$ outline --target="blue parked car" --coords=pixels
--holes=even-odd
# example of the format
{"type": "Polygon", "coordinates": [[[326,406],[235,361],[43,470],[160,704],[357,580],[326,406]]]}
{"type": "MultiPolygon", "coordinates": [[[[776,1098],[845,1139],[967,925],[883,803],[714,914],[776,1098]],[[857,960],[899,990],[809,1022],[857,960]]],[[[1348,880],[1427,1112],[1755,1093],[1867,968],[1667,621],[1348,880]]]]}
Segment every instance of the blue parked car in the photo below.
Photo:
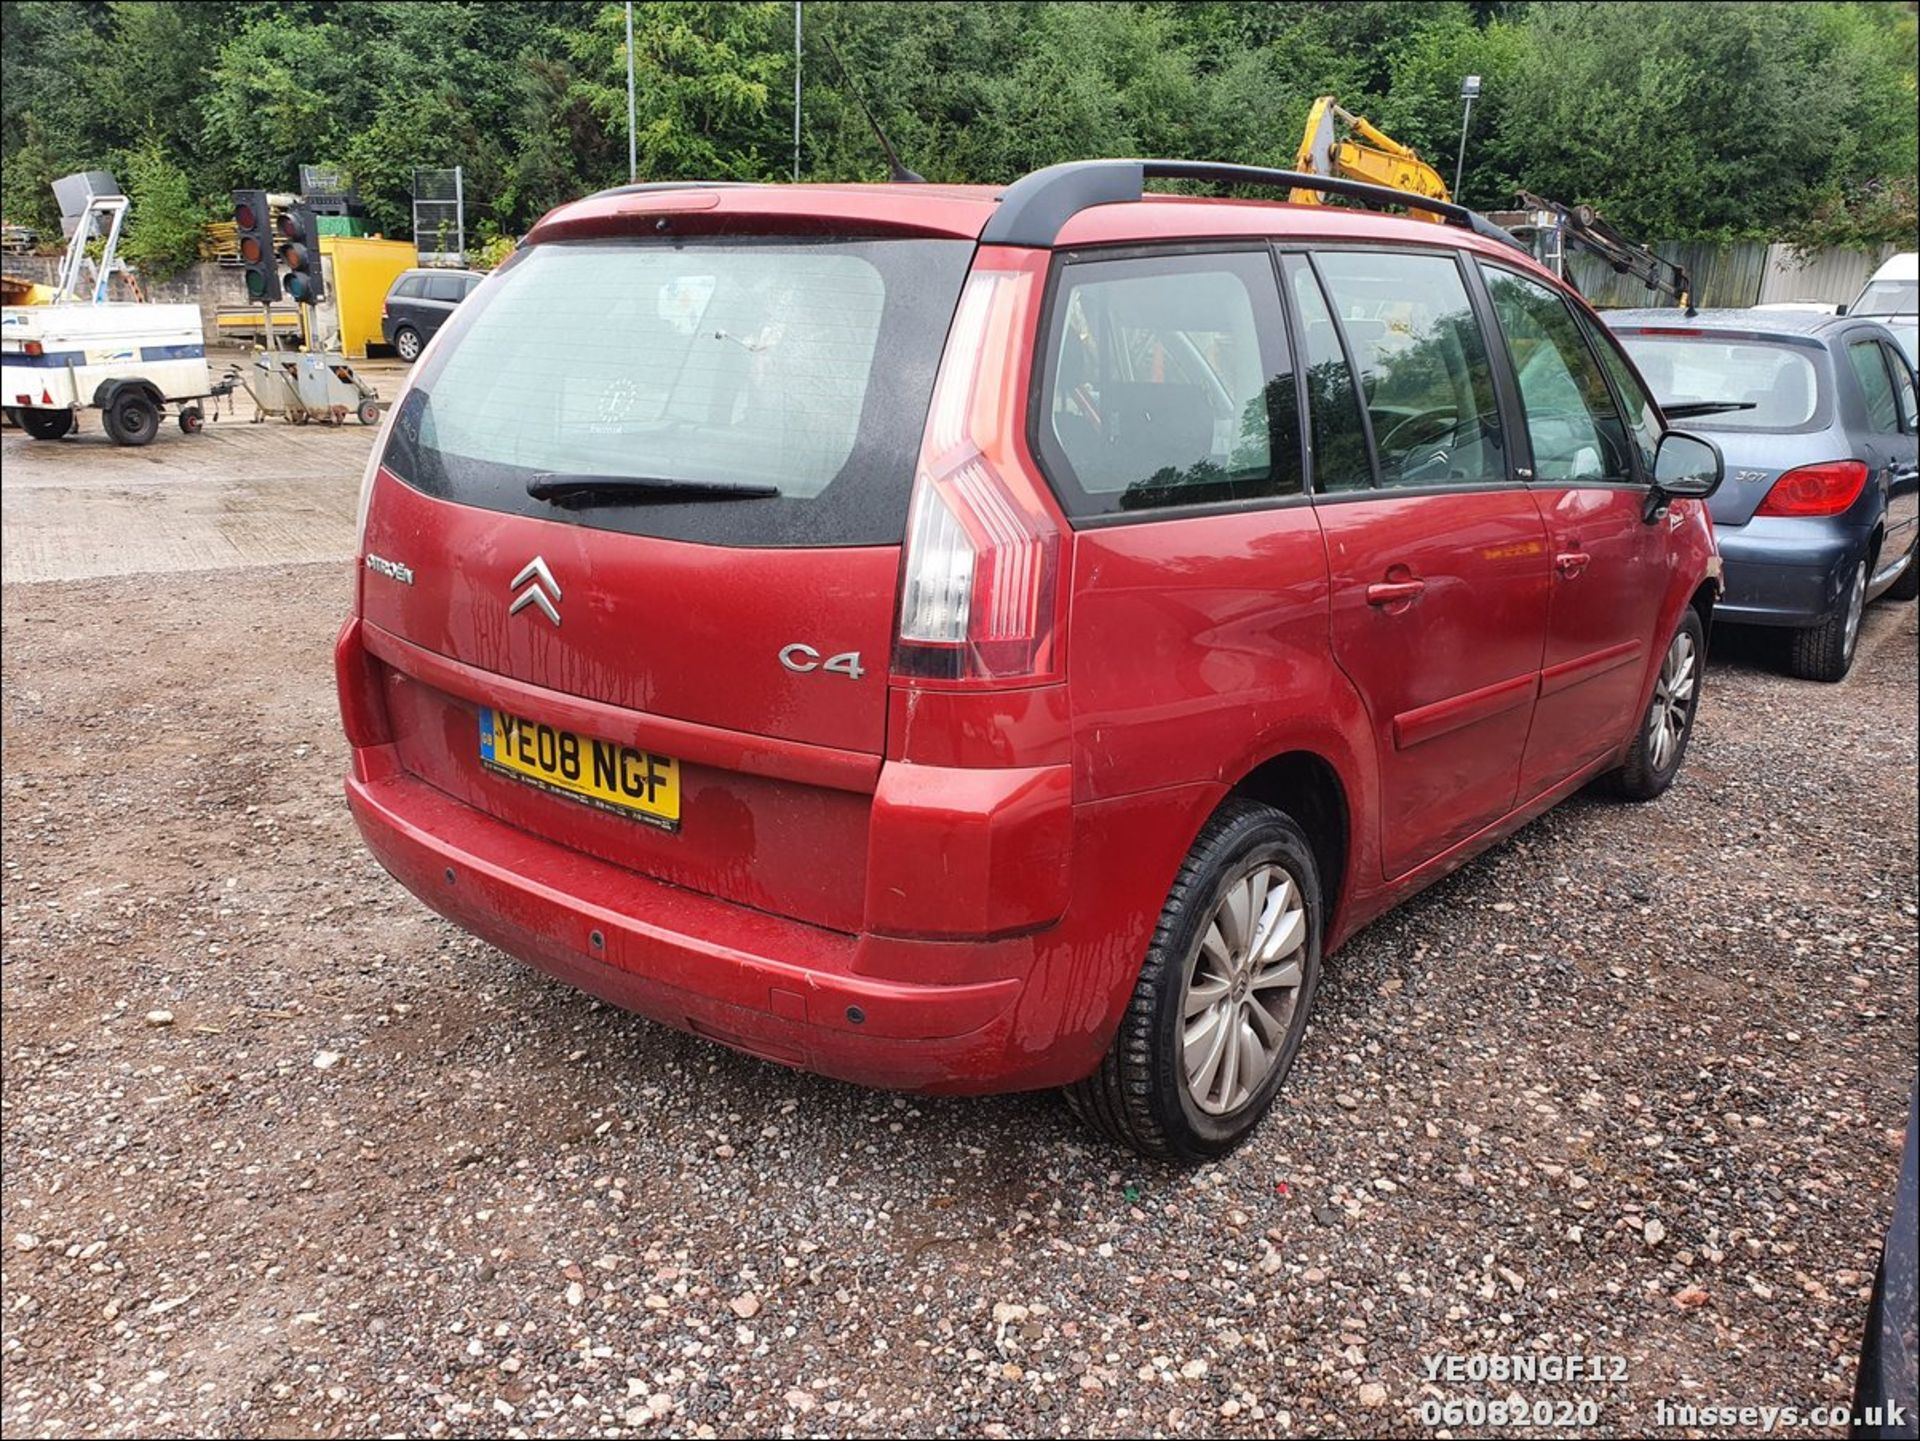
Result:
{"type": "Polygon", "coordinates": [[[1882,595],[1909,601],[1920,595],[1920,473],[1916,472],[1915,372],[1891,332],[1872,318],[1785,311],[1719,310],[1683,317],[1674,311],[1639,310],[1606,315],[1668,416],[1719,443],[1725,459],[1725,480],[1709,504],[1725,566],[1726,591],[1715,622],[1788,628],[1787,660],[1794,675],[1838,682],[1851,668],[1865,605],[1882,595]]]}

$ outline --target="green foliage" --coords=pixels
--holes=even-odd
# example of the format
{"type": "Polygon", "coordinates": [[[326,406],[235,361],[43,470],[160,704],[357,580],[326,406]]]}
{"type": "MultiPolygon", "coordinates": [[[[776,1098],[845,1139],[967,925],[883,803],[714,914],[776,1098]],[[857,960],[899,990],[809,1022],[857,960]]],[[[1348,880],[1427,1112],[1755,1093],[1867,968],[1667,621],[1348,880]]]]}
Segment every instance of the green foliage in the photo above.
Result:
{"type": "Polygon", "coordinates": [[[469,263],[471,268],[483,271],[490,271],[502,264],[513,254],[516,244],[513,238],[496,232],[476,237],[476,243],[470,248],[469,263]]]}
{"type": "MultiPolygon", "coordinates": [[[[1033,167],[1072,157],[1150,153],[1290,165],[1311,98],[1327,92],[1419,151],[1450,180],[1460,139],[1460,77],[1484,77],[1466,146],[1465,200],[1484,209],[1507,205],[1516,187],[1596,206],[1628,230],[1668,240],[1790,238],[1803,244],[1913,242],[1916,159],[1915,12],[1909,0],[1745,0],[1348,0],[1108,0],[1073,4],[1017,0],[815,0],[805,6],[803,179],[882,179],[886,163],[854,96],[857,90],[909,164],[933,180],[1003,182],[1033,167]]],[[[600,0],[303,0],[295,6],[217,0],[0,0],[0,195],[9,219],[58,234],[48,182],[70,171],[141,157],[149,188],[224,213],[231,187],[294,188],[299,163],[339,163],[354,176],[376,231],[407,235],[415,166],[463,165],[472,232],[520,233],[552,205],[627,177],[625,6],[600,0]],[[150,145],[172,168],[164,178],[151,168],[150,145]]],[[[633,7],[640,178],[785,179],[791,166],[792,8],[786,0],[664,0],[633,7]]]]}
{"type": "Polygon", "coordinates": [[[356,61],[346,46],[344,32],[334,24],[305,24],[286,11],[274,10],[242,31],[223,48],[202,103],[207,143],[227,157],[236,172],[251,177],[253,183],[275,191],[295,188],[298,162],[326,159],[350,138],[346,123],[358,96],[356,61]]]}
{"type": "Polygon", "coordinates": [[[123,183],[131,202],[119,253],[146,279],[162,280],[191,264],[198,257],[201,228],[209,216],[194,199],[190,179],[157,138],[151,138],[122,159],[123,183]]]}

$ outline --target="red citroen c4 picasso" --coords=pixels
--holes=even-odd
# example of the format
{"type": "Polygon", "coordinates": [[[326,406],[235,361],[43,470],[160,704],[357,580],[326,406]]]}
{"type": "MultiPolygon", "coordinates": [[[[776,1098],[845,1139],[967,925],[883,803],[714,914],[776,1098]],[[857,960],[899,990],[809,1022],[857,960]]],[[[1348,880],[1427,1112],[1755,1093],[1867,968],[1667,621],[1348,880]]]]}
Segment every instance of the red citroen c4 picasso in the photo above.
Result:
{"type": "Polygon", "coordinates": [[[758,1056],[871,1085],[956,1093],[1063,1086],[1086,1120],[1149,1155],[1216,1155],[1254,1128],[1297,1054],[1324,958],[1359,927],[1592,780],[1642,800],[1667,788],[1687,750],[1719,568],[1704,500],[1721,471],[1711,444],[1676,432],[1588,306],[1480,216],[1384,190],[1241,167],[1132,159],[1059,165],[1006,186],[631,186],[551,212],[430,344],[388,419],[364,483],[357,604],[336,645],[351,809],[373,854],[427,905],[513,955],[620,1005],[758,1056]],[[1146,193],[1159,177],[1321,190],[1421,214],[1146,193]]]}

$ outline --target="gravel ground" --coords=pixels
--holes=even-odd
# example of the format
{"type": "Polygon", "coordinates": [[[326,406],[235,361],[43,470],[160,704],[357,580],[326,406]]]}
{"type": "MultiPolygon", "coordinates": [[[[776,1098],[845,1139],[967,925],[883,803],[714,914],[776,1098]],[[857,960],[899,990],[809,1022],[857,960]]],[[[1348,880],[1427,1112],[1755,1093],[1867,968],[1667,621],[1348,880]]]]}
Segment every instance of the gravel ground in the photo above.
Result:
{"type": "Polygon", "coordinates": [[[1675,792],[1646,809],[1577,799],[1360,937],[1330,967],[1317,1021],[1283,1102],[1250,1145],[1222,1163],[1183,1173],[1136,1161],[1088,1138],[1051,1096],[946,1102],[877,1094],[781,1070],[598,1006],[432,919],[361,850],[342,803],[328,651],[350,578],[333,563],[7,586],[4,595],[4,1408],[6,1434],[159,1434],[1423,1434],[1422,1401],[1503,1398],[1508,1386],[1424,1381],[1426,1357],[1520,1351],[1624,1356],[1624,1380],[1522,1388],[1524,1397],[1594,1400],[1601,1434],[1644,1433],[1657,1402],[1844,1403],[1916,1068],[1916,607],[1875,607],[1854,679],[1836,688],[1791,682],[1739,647],[1716,658],[1692,756],[1675,792]]]}

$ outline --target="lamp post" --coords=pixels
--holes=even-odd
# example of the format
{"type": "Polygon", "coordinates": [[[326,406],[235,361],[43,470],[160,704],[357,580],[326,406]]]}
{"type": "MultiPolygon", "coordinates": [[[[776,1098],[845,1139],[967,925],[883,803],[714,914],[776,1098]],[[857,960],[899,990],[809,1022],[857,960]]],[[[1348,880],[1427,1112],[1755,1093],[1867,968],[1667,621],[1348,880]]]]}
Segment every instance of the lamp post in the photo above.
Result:
{"type": "Polygon", "coordinates": [[[794,0],[794,82],[793,111],[793,147],[792,180],[797,183],[800,177],[802,78],[802,0],[794,0]]]}
{"type": "Polygon", "coordinates": [[[1481,91],[1481,76],[1468,74],[1463,80],[1461,92],[1463,103],[1463,119],[1460,143],[1456,163],[1456,171],[1453,189],[1453,197],[1456,203],[1460,202],[1465,150],[1472,104],[1481,91]]]}
{"type": "Polygon", "coordinates": [[[635,78],[633,48],[633,10],[631,0],[626,0],[625,13],[627,78],[627,113],[629,133],[629,183],[637,182],[637,141],[635,95],[635,78]]]}

